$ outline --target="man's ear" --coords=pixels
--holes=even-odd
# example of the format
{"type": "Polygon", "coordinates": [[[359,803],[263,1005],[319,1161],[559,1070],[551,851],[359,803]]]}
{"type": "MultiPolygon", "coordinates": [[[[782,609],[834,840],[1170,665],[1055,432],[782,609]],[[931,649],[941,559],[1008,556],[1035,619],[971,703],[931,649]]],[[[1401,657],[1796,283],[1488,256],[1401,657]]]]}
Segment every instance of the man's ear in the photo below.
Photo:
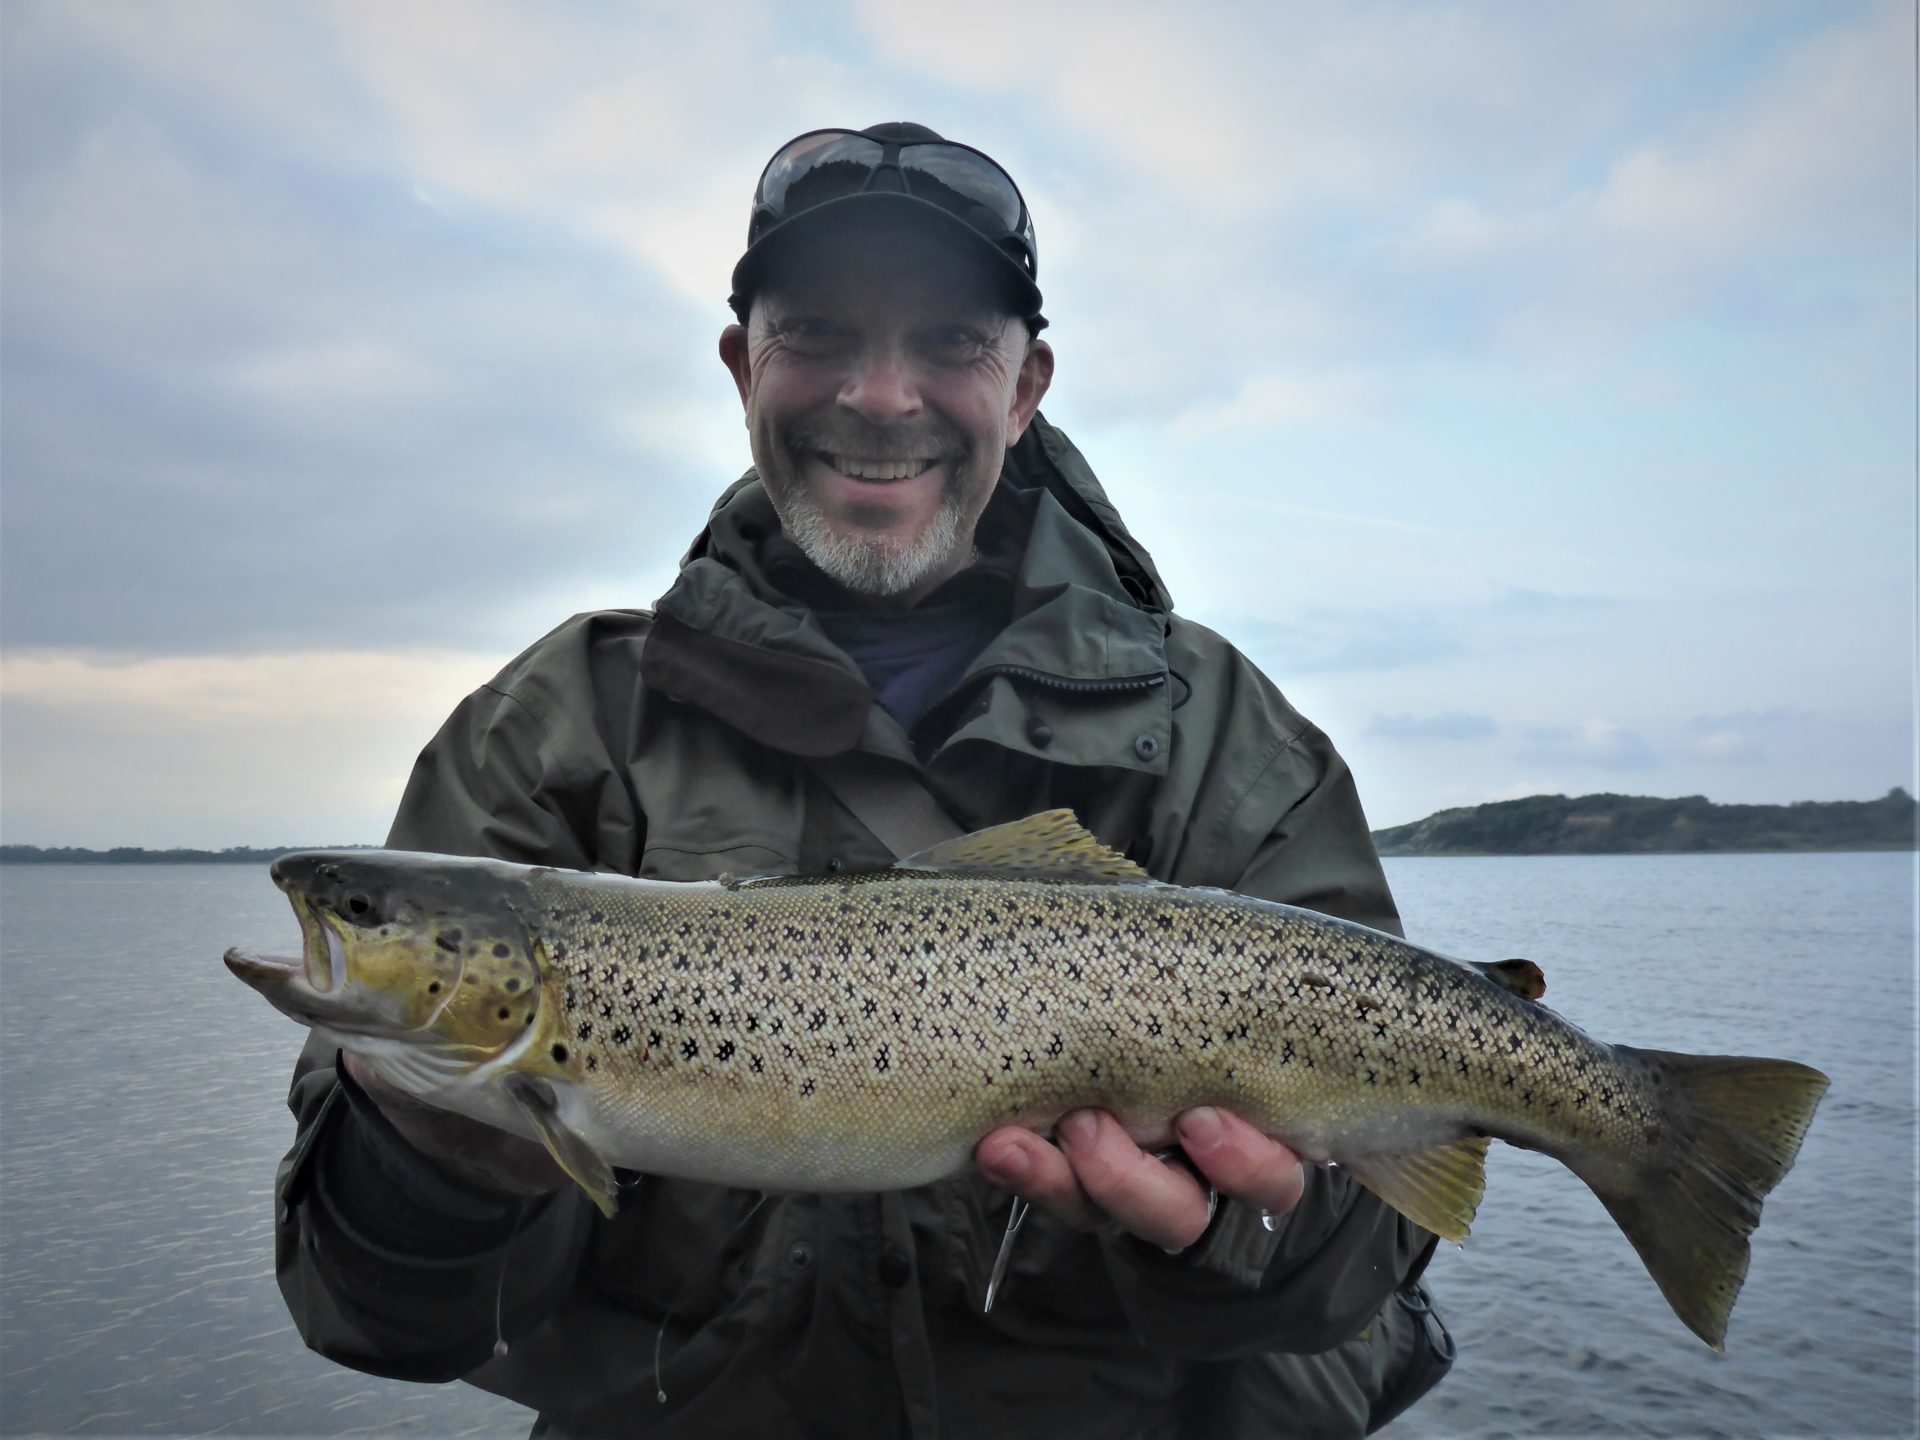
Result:
{"type": "Polygon", "coordinates": [[[751,366],[748,342],[748,332],[745,326],[736,323],[725,327],[719,339],[719,356],[734,379],[743,407],[747,404],[751,388],[751,366]]]}
{"type": "Polygon", "coordinates": [[[1011,447],[1022,435],[1036,413],[1050,385],[1054,368],[1054,353],[1045,341],[1034,339],[1029,341],[1017,378],[1009,418],[1007,444],[1011,447]]]}

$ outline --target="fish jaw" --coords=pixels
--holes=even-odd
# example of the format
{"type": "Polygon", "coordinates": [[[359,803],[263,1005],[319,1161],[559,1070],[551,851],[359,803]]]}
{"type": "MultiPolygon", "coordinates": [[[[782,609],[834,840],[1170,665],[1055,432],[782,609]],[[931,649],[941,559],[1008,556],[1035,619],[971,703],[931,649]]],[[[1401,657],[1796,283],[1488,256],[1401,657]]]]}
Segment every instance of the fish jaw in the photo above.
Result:
{"type": "MultiPolygon", "coordinates": [[[[343,1037],[400,1039],[410,1033],[391,1024],[351,982],[342,951],[335,947],[333,967],[317,971],[323,980],[338,978],[340,983],[331,989],[315,985],[311,951],[299,957],[274,956],[234,947],[225,952],[223,961],[234,975],[262,995],[274,1007],[298,1023],[343,1037]]],[[[340,942],[333,936],[332,943],[337,948],[340,942]]]]}

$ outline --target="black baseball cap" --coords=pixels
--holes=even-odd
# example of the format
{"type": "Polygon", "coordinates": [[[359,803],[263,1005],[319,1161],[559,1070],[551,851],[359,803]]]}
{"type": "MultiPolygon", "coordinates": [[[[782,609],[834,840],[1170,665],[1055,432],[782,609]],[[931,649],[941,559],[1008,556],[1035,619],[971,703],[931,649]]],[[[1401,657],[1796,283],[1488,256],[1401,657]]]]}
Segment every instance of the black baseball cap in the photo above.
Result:
{"type": "Polygon", "coordinates": [[[1031,217],[1019,190],[1007,172],[983,152],[946,140],[929,127],[909,122],[887,122],[861,130],[825,129],[808,132],[782,145],[765,168],[756,187],[746,250],[733,271],[729,303],[744,324],[754,294],[783,250],[799,234],[815,232],[824,225],[888,210],[920,219],[970,241],[993,273],[1005,281],[1011,307],[1036,332],[1045,325],[1037,279],[1037,249],[1031,217]]]}

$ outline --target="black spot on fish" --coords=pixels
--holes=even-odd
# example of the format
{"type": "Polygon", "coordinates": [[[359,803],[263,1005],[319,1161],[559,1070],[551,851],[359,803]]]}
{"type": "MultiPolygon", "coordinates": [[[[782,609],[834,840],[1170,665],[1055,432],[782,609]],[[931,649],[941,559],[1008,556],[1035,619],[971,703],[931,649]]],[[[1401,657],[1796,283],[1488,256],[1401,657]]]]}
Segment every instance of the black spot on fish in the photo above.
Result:
{"type": "Polygon", "coordinates": [[[496,942],[492,948],[493,955],[498,958],[506,958],[512,953],[510,945],[504,942],[496,942]]]}
{"type": "Polygon", "coordinates": [[[441,949],[457,953],[459,948],[457,937],[453,937],[443,934],[436,937],[435,944],[441,949]]]}
{"type": "Polygon", "coordinates": [[[568,1058],[568,1050],[564,1044],[555,1044],[552,1048],[550,1053],[553,1060],[557,1063],[564,1064],[568,1058]]]}
{"type": "Polygon", "coordinates": [[[501,1007],[497,1013],[497,1018],[502,1021],[506,1021],[510,1019],[510,1010],[506,1007],[501,1007]]]}
{"type": "Polygon", "coordinates": [[[519,978],[508,978],[504,984],[504,988],[507,993],[514,993],[519,989],[520,983],[519,978]]]}
{"type": "Polygon", "coordinates": [[[440,981],[436,980],[428,985],[427,989],[429,994],[438,994],[442,987],[440,981]]]}

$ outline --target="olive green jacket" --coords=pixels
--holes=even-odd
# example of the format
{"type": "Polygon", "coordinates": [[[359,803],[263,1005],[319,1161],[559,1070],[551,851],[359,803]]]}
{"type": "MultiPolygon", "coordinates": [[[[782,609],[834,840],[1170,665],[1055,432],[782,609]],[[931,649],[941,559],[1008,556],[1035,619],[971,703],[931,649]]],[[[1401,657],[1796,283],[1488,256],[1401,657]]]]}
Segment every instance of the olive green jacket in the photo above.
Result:
{"type": "MultiPolygon", "coordinates": [[[[1125,1237],[1094,1238],[1031,1215],[992,1313],[980,1305],[1009,1201],[971,1173],[903,1194],[769,1197],[657,1177],[636,1177],[612,1221],[571,1190],[514,1217],[510,1207],[394,1161],[394,1214],[410,1206],[404,1243],[328,1190],[329,1132],[380,1121],[337,1081],[331,1053],[310,1045],[290,1096],[302,1133],[280,1174],[280,1281],[306,1342],[344,1364],[405,1379],[467,1379],[541,1411],[540,1434],[1038,1437],[1361,1432],[1387,1365],[1374,1315],[1429,1252],[1429,1238],[1336,1172],[1313,1170],[1305,1200],[1272,1231],[1229,1202],[1198,1246],[1174,1258],[1125,1237]],[[495,1359],[497,1301],[511,1348],[495,1359]],[[1252,1417],[1290,1416],[1281,1433],[1252,1417]]],[[[656,611],[589,613],[561,625],[464,702],[419,758],[388,844],[670,879],[881,868],[894,858],[824,785],[813,762],[854,750],[930,790],[965,829],[1064,805],[1163,880],[1234,889],[1397,930],[1397,920],[1348,770],[1330,745],[1246,659],[1212,632],[1173,615],[1163,584],[1066,438],[1039,419],[1012,453],[990,518],[1011,540],[1014,616],[951,695],[908,736],[806,609],[770,584],[762,565],[778,523],[752,473],[724,496],[656,611]]]]}

